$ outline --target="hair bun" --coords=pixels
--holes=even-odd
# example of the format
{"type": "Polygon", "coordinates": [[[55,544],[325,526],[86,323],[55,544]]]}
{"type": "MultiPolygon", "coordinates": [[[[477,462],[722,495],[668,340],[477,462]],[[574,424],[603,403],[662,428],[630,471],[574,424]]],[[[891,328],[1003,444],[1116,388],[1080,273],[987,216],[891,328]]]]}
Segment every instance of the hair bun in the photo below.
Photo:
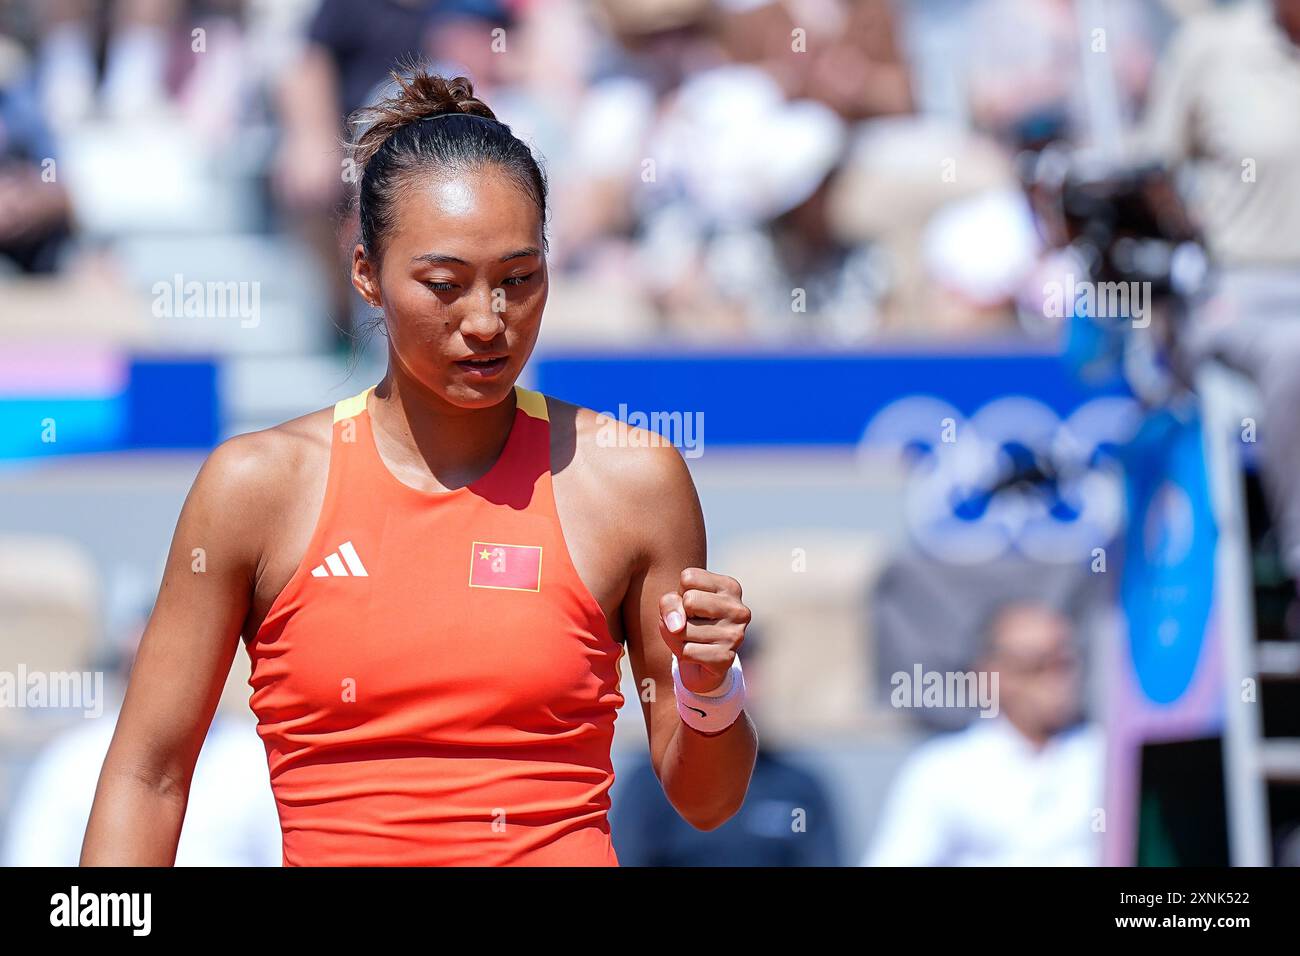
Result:
{"type": "Polygon", "coordinates": [[[495,120],[495,114],[484,102],[474,96],[472,84],[468,77],[458,76],[449,79],[416,67],[403,71],[394,70],[391,74],[399,89],[375,105],[358,110],[351,122],[355,126],[365,128],[356,140],[353,150],[355,162],[364,167],[387,139],[402,127],[436,116],[462,114],[473,115],[495,120]]]}

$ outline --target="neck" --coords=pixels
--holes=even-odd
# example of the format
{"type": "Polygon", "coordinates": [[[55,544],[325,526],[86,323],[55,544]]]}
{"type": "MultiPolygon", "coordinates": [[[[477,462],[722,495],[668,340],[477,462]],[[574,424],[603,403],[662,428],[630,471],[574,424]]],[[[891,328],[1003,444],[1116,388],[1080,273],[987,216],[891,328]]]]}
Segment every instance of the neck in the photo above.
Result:
{"type": "Polygon", "coordinates": [[[388,372],[375,389],[371,420],[376,442],[398,472],[424,484],[430,477],[445,490],[452,490],[474,482],[486,474],[501,455],[513,425],[516,403],[512,394],[506,401],[487,408],[466,409],[451,404],[416,381],[396,361],[390,360],[388,372]]]}
{"type": "Polygon", "coordinates": [[[1040,726],[1034,726],[1005,712],[1003,716],[1017,733],[1024,739],[1036,750],[1042,750],[1050,740],[1053,735],[1040,726]]]}

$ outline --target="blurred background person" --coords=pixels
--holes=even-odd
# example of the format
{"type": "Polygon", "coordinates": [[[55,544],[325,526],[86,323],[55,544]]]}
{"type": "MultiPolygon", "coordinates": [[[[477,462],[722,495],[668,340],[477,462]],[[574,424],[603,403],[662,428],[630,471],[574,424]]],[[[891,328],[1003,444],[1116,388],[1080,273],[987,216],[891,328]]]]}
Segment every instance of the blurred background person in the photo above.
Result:
{"type": "Polygon", "coordinates": [[[30,273],[53,273],[71,232],[72,209],[68,194],[58,175],[58,155],[53,134],[40,101],[31,60],[16,39],[5,34],[0,23],[0,269],[30,273]]]}
{"type": "MultiPolygon", "coordinates": [[[[217,713],[201,752],[190,791],[186,824],[179,841],[175,866],[281,866],[281,837],[275,804],[266,779],[265,752],[257,738],[255,724],[238,712],[217,713]]],[[[8,819],[0,865],[77,867],[98,777],[114,731],[118,712],[116,707],[83,726],[63,733],[44,748],[35,760],[16,795],[8,819]]]]}
{"type": "MultiPolygon", "coordinates": [[[[141,614],[131,588],[118,587],[107,614],[113,634],[109,651],[94,664],[109,671],[106,685],[112,698],[97,717],[79,719],[43,746],[23,776],[6,821],[0,851],[0,865],[77,867],[99,775],[114,733],[125,687],[148,610],[141,614]]],[[[276,807],[267,776],[265,751],[248,708],[247,668],[233,668],[199,757],[188,797],[188,809],[175,860],[179,866],[281,866],[281,835],[276,807]]]]}
{"type": "Polygon", "coordinates": [[[1142,104],[1155,61],[1158,36],[1168,17],[1157,4],[1077,2],[1073,0],[977,0],[971,6],[967,23],[966,85],[971,122],[1010,144],[1045,144],[1055,139],[1097,143],[1120,129],[1098,129],[1094,83],[1104,82],[1113,98],[1105,104],[1120,121],[1131,121],[1142,104]],[[1090,68],[1098,63],[1105,63],[1103,80],[1090,68]]]}
{"type": "Polygon", "coordinates": [[[43,104],[54,124],[67,129],[101,111],[122,120],[157,108],[167,98],[170,34],[185,5],[181,0],[118,0],[104,3],[93,0],[53,0],[40,6],[40,55],[43,104]]]}
{"type": "Polygon", "coordinates": [[[347,169],[343,147],[349,136],[345,121],[353,112],[376,101],[398,64],[418,58],[438,0],[321,0],[307,25],[305,39],[296,61],[285,67],[273,94],[281,129],[271,172],[272,193],[286,224],[314,251],[327,292],[330,315],[324,317],[342,349],[349,349],[357,324],[353,316],[361,307],[348,280],[347,264],[359,228],[354,215],[343,211],[350,184],[360,180],[347,169]]]}
{"type": "Polygon", "coordinates": [[[1102,806],[1103,740],[1098,728],[1081,720],[1081,670],[1079,653],[1069,620],[1047,606],[1013,603],[1001,607],[991,616],[984,633],[985,649],[973,669],[998,676],[995,717],[975,716],[966,729],[931,740],[909,757],[893,786],[864,866],[1039,866],[1094,865],[1100,863],[1101,831],[1096,814],[1102,806]]]}
{"type": "Polygon", "coordinates": [[[218,135],[228,134],[236,121],[245,90],[237,76],[242,49],[244,0],[49,0],[36,10],[38,78],[44,113],[55,129],[63,133],[99,116],[126,124],[167,111],[179,112],[190,123],[218,135]]]}
{"type": "MultiPolygon", "coordinates": [[[[1259,388],[1262,408],[1259,448],[1262,477],[1275,514],[1282,559],[1293,581],[1300,580],[1300,428],[1293,410],[1300,404],[1300,175],[1300,126],[1294,119],[1300,99],[1300,3],[1295,0],[1246,0],[1191,17],[1170,43],[1153,84],[1147,116],[1137,137],[1138,153],[1160,159],[1176,171],[1212,259],[1215,282],[1180,335],[1180,347],[1192,362],[1216,357],[1253,380],[1259,388]]],[[[1287,616],[1291,639],[1300,639],[1300,605],[1293,604],[1287,616]]]]}
{"type": "Polygon", "coordinates": [[[634,287],[653,308],[655,327],[687,339],[751,338],[786,341],[810,334],[824,339],[859,340],[872,333],[877,300],[883,295],[883,265],[867,246],[836,235],[826,211],[829,180],[843,160],[850,124],[911,109],[910,85],[895,38],[891,8],[875,2],[832,4],[825,9],[832,19],[807,22],[780,3],[610,4],[603,5],[621,46],[594,87],[575,138],[578,161],[596,173],[598,203],[574,203],[576,223],[557,243],[559,258],[598,289],[620,282],[634,287]]]}

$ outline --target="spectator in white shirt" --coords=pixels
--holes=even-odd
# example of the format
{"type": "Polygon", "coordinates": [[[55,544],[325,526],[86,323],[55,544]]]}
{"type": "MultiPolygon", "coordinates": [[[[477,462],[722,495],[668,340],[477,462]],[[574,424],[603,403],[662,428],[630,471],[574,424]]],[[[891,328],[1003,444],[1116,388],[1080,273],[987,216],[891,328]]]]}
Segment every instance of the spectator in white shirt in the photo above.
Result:
{"type": "Polygon", "coordinates": [[[894,784],[863,866],[920,866],[1097,865],[1100,859],[1101,835],[1098,819],[1102,796],[1103,741],[1098,727],[1080,722],[1081,666],[1070,623],[1057,612],[1037,604],[1005,604],[990,619],[979,669],[998,673],[996,717],[977,716],[968,728],[927,742],[909,759],[894,784]]]}
{"type": "MultiPolygon", "coordinates": [[[[269,782],[266,751],[248,704],[247,657],[240,648],[198,758],[188,794],[188,807],[174,862],[179,866],[282,866],[282,839],[277,808],[269,782]]],[[[92,719],[81,720],[44,746],[21,779],[7,818],[0,817],[0,866],[77,866],[99,777],[115,730],[120,710],[120,703],[92,719]]],[[[123,570],[111,581],[106,630],[108,641],[102,662],[111,686],[125,685],[152,604],[145,598],[150,581],[123,570]]]]}
{"type": "MultiPolygon", "coordinates": [[[[179,866],[281,866],[282,840],[276,807],[268,782],[265,750],[252,719],[218,712],[200,753],[188,797],[189,807],[174,861],[179,866]]],[[[2,857],[3,866],[77,866],[98,779],[118,718],[114,710],[69,731],[44,748],[26,777],[9,816],[2,857]]]]}

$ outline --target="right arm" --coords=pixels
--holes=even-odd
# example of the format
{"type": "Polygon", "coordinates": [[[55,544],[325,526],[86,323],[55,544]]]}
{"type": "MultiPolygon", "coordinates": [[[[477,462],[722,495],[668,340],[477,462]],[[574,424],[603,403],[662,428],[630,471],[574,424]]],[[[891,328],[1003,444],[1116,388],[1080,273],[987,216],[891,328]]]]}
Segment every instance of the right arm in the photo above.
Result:
{"type": "Polygon", "coordinates": [[[194,768],[231,665],[252,599],[275,477],[268,472],[274,438],[265,432],[233,438],[216,449],[202,467],[183,506],[168,557],[159,594],[136,655],[123,707],[101,772],[81,853],[81,865],[173,865],[194,768]]]}

